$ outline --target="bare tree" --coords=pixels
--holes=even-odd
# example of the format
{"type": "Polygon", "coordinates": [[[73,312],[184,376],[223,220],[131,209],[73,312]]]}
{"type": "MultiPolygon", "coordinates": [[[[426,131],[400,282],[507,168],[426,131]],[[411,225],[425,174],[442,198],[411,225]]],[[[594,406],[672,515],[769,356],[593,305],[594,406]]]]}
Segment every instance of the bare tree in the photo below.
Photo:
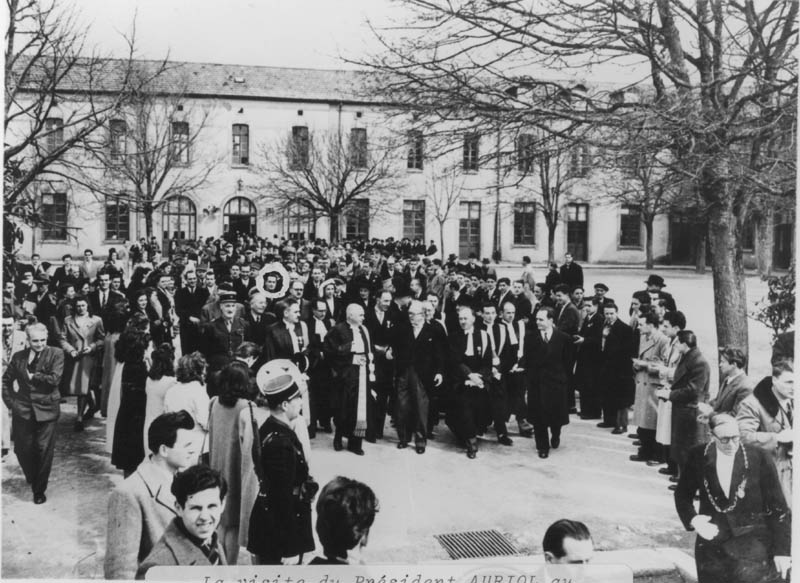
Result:
{"type": "Polygon", "coordinates": [[[135,63],[132,76],[136,81],[136,88],[130,91],[125,103],[109,114],[107,125],[93,137],[91,147],[86,150],[80,174],[73,174],[73,179],[93,192],[99,200],[125,206],[131,211],[143,214],[147,238],[153,236],[153,218],[156,211],[170,198],[189,194],[205,185],[214,169],[221,163],[221,158],[217,153],[205,148],[202,138],[212,112],[210,108],[190,108],[186,96],[187,82],[179,65],[165,67],[155,79],[152,69],[161,67],[160,63],[140,61],[135,63]],[[160,89],[168,85],[169,93],[160,89]]]}
{"type": "Polygon", "coordinates": [[[298,208],[315,217],[329,217],[329,241],[340,240],[340,221],[350,212],[356,210],[356,200],[369,199],[369,213],[374,217],[390,200],[389,195],[400,191],[400,176],[395,158],[396,151],[390,140],[380,145],[366,140],[366,132],[353,132],[346,142],[340,131],[315,133],[304,128],[272,143],[261,145],[261,161],[254,166],[254,170],[263,181],[254,188],[261,199],[266,201],[275,209],[284,212],[297,212],[298,208]]]}
{"type": "MultiPolygon", "coordinates": [[[[408,27],[387,34],[379,33],[387,52],[368,63],[385,77],[385,84],[397,101],[432,118],[452,122],[465,121],[476,114],[499,123],[535,126],[554,118],[615,129],[626,124],[626,115],[646,112],[654,128],[674,138],[675,170],[693,184],[708,213],[708,238],[711,252],[718,342],[747,348],[746,295],[740,232],[754,192],[752,185],[738,180],[732,151],[746,143],[755,169],[765,155],[765,144],[796,110],[797,65],[796,56],[798,3],[781,0],[729,2],[718,0],[657,0],[650,2],[547,0],[533,4],[524,0],[406,0],[418,16],[408,27]],[[530,96],[544,93],[575,90],[575,75],[585,75],[589,67],[615,65],[644,68],[648,75],[634,85],[653,97],[642,102],[618,97],[625,92],[597,88],[566,109],[530,96]],[[532,91],[509,94],[505,89],[523,75],[532,91]]],[[[560,132],[560,124],[549,125],[560,132]]]]}
{"type": "Polygon", "coordinates": [[[448,169],[435,174],[426,181],[426,200],[430,205],[433,216],[437,223],[439,230],[440,248],[442,259],[446,258],[444,232],[446,223],[451,217],[452,211],[458,204],[465,184],[465,176],[454,169],[448,169]]]}
{"type": "Polygon", "coordinates": [[[654,264],[653,247],[653,228],[656,217],[678,207],[686,208],[688,200],[691,196],[691,187],[682,181],[682,177],[671,171],[674,162],[672,153],[664,142],[663,137],[638,127],[634,127],[627,131],[622,130],[615,135],[616,148],[608,151],[615,154],[606,158],[605,169],[609,171],[604,174],[602,198],[615,204],[632,207],[636,210],[645,228],[646,269],[652,269],[654,264]]]}
{"type": "MultiPolygon", "coordinates": [[[[43,2],[36,0],[8,0],[8,26],[6,30],[5,67],[4,169],[4,221],[7,229],[15,224],[42,225],[43,217],[37,212],[35,183],[52,179],[60,180],[76,168],[73,153],[88,149],[92,134],[107,122],[109,114],[127,99],[132,83],[130,75],[134,48],[133,35],[127,38],[129,54],[127,59],[112,61],[90,52],[86,44],[86,29],[72,9],[59,9],[55,2],[43,2]],[[108,79],[113,79],[114,91],[108,91],[108,79]]],[[[156,77],[160,71],[157,66],[152,72],[156,77]]]]}

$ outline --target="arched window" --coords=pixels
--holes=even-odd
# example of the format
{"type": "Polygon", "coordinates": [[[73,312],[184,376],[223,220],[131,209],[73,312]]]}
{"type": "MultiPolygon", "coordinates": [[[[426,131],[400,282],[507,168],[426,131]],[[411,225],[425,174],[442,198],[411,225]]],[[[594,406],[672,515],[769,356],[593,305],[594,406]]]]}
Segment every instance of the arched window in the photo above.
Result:
{"type": "Polygon", "coordinates": [[[257,216],[254,204],[246,198],[242,197],[237,197],[230,200],[224,207],[223,226],[223,230],[224,234],[235,235],[239,233],[243,235],[256,235],[256,220],[257,216]]]}
{"type": "Polygon", "coordinates": [[[162,214],[163,240],[166,241],[175,238],[178,240],[192,240],[196,239],[196,209],[195,205],[188,197],[182,196],[177,196],[167,200],[162,208],[162,214]]]}

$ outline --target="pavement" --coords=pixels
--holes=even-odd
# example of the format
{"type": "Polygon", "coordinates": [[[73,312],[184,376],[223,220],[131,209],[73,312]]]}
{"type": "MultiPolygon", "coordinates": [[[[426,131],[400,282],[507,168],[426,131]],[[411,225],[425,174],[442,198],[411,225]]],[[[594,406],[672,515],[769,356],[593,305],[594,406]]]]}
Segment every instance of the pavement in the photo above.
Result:
{"type": "MultiPolygon", "coordinates": [[[[629,438],[596,428],[595,421],[583,421],[572,415],[570,424],[564,428],[561,447],[546,460],[538,459],[532,440],[517,436],[513,422],[509,427],[514,446],[499,446],[491,430],[481,441],[477,460],[468,460],[442,422],[425,455],[417,455],[412,448],[397,451],[394,431],[387,429],[387,439],[376,444],[365,444],[365,457],[332,450],[331,435],[320,434],[312,441],[311,472],[322,485],[338,474],[359,479],[371,485],[380,500],[380,510],[362,556],[367,563],[414,563],[449,559],[432,535],[459,531],[499,529],[522,554],[540,555],[543,532],[552,521],[565,517],[581,520],[590,527],[597,550],[652,549],[669,547],[693,553],[694,534],[685,532],[677,517],[667,479],[651,467],[627,460],[635,450],[629,438]]],[[[109,492],[122,478],[104,451],[105,420],[93,419],[82,434],[72,432],[76,406],[73,399],[63,406],[47,503],[36,507],[13,452],[3,458],[2,467],[2,578],[101,578],[105,549],[106,509],[109,492]]],[[[715,373],[716,351],[710,277],[677,270],[666,275],[668,287],[696,333],[715,373]]],[[[604,281],[622,306],[635,290],[642,288],[646,270],[586,270],[586,284],[604,281]]],[[[751,320],[751,374],[758,379],[769,371],[769,331],[751,320]]],[[[767,288],[756,277],[747,279],[752,302],[763,296],[767,288]]]]}

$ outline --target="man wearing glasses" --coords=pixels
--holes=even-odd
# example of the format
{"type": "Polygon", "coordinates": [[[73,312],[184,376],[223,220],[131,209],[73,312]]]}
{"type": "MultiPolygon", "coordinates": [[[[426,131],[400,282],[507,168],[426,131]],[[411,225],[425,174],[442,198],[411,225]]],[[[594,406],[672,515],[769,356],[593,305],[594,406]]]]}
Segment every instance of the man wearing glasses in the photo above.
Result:
{"type": "Polygon", "coordinates": [[[785,580],[791,564],[790,551],[791,517],[772,461],[761,449],[740,443],[739,425],[730,414],[714,414],[709,421],[713,442],[692,448],[674,495],[677,512],[686,529],[697,531],[695,554],[699,583],[736,581],[741,583],[785,580]],[[694,497],[699,493],[699,512],[695,510],[694,497]]]}

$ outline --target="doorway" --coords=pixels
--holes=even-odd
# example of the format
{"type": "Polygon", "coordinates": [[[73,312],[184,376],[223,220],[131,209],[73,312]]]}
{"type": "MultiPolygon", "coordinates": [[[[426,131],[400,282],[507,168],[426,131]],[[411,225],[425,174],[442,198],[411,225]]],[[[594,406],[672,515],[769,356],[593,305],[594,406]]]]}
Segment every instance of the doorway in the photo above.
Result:
{"type": "Polygon", "coordinates": [[[473,253],[480,258],[480,202],[460,202],[460,209],[459,232],[459,254],[460,258],[468,258],[473,253]]]}
{"type": "Polygon", "coordinates": [[[588,204],[571,203],[567,205],[567,252],[571,253],[573,257],[576,261],[588,261],[588,204]]]}

